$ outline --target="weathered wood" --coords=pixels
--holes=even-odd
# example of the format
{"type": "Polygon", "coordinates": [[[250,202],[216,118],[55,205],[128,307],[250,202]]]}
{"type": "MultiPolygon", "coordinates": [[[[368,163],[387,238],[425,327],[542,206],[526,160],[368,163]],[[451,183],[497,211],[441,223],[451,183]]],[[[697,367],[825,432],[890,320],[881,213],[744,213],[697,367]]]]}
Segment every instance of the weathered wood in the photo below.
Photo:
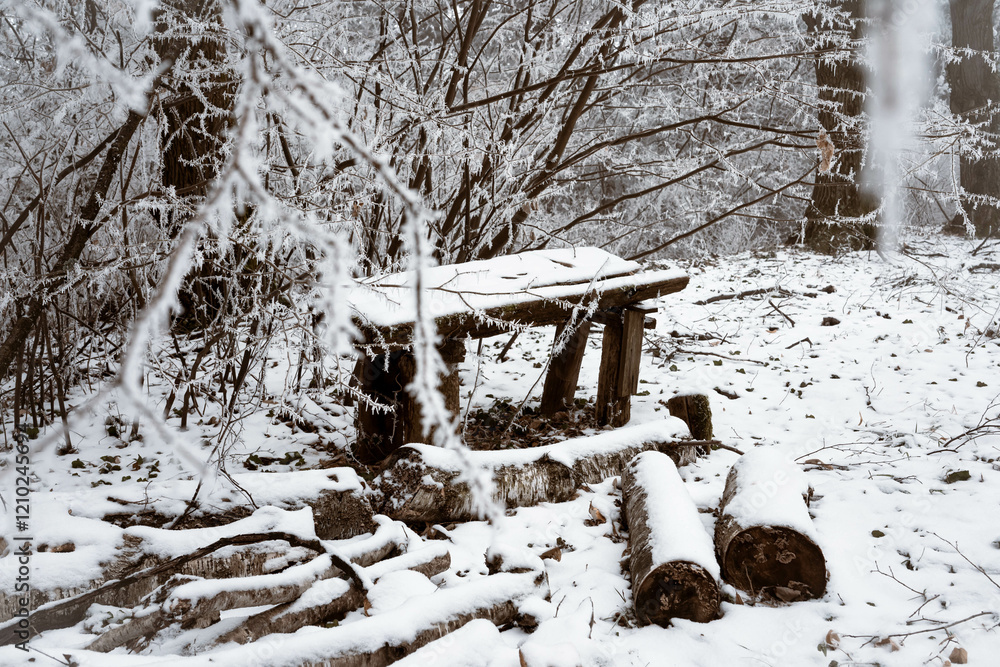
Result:
{"type": "MultiPolygon", "coordinates": [[[[641,437],[630,437],[629,429],[617,439],[614,433],[570,440],[552,445],[523,450],[466,453],[464,458],[476,468],[488,471],[494,484],[493,500],[506,508],[530,506],[543,502],[561,502],[571,499],[582,484],[600,482],[612,476],[620,475],[630,459],[642,451],[653,450],[662,451],[682,465],[695,460],[699,448],[710,448],[713,442],[681,440],[656,434],[648,425],[633,428],[641,437]]],[[[473,520],[482,517],[480,509],[474,506],[472,492],[467,483],[460,480],[461,463],[453,453],[426,446],[416,445],[401,448],[383,472],[373,483],[385,499],[381,511],[394,519],[438,523],[473,520]]]]}
{"type": "Polygon", "coordinates": [[[622,349],[621,354],[621,369],[618,380],[617,392],[620,397],[630,397],[638,391],[639,373],[642,349],[644,316],[642,312],[627,307],[623,313],[622,349]]]}
{"type": "Polygon", "coordinates": [[[713,435],[712,413],[708,396],[701,394],[685,394],[675,396],[669,399],[666,404],[671,415],[680,419],[687,424],[694,438],[707,440],[712,439],[713,435]]]}
{"type": "Polygon", "coordinates": [[[602,425],[609,424],[615,427],[621,427],[631,419],[631,397],[637,390],[642,347],[644,314],[637,310],[625,309],[618,318],[608,317],[604,329],[601,363],[598,381],[596,413],[598,423],[602,425]]]}
{"type": "MultiPolygon", "coordinates": [[[[33,611],[28,630],[31,636],[47,630],[70,627],[84,618],[87,610],[93,603],[116,604],[118,593],[144,580],[159,582],[179,572],[184,565],[208,555],[224,547],[253,544],[280,539],[292,546],[308,548],[323,554],[327,550],[316,540],[306,540],[283,532],[270,532],[259,534],[242,535],[224,538],[181,557],[175,558],[150,568],[105,584],[98,588],[62,601],[51,603],[33,611]]],[[[16,634],[18,627],[16,619],[0,627],[0,646],[26,640],[16,634]]],[[[360,582],[354,566],[347,564],[334,557],[335,563],[360,582]]]]}
{"type": "Polygon", "coordinates": [[[787,601],[819,597],[825,593],[827,576],[825,556],[816,541],[806,502],[809,490],[805,474],[790,460],[770,450],[758,449],[747,453],[733,466],[727,478],[715,534],[716,550],[724,579],[744,591],[769,599],[787,601]]]}
{"type": "MultiPolygon", "coordinates": [[[[543,415],[550,416],[567,407],[572,405],[591,326],[591,322],[583,322],[578,325],[576,329],[567,339],[562,350],[551,359],[544,385],[540,408],[543,415]]],[[[568,323],[564,322],[556,327],[554,342],[558,341],[568,323]]]]}
{"type": "Polygon", "coordinates": [[[358,402],[356,417],[357,439],[353,453],[358,460],[366,464],[377,463],[407,442],[412,433],[413,424],[419,426],[418,412],[414,413],[412,399],[404,389],[414,380],[415,363],[411,351],[397,350],[370,358],[362,354],[358,383],[363,393],[379,405],[376,409],[363,400],[358,402]]]}
{"type": "MultiPolygon", "coordinates": [[[[672,275],[665,278],[660,273],[652,272],[594,283],[592,290],[585,284],[581,284],[581,292],[557,299],[538,299],[510,305],[484,309],[482,316],[476,313],[460,313],[436,318],[438,333],[444,338],[481,338],[501,334],[511,329],[510,323],[520,323],[535,326],[557,325],[565,320],[572,306],[581,304],[585,307],[593,301],[597,301],[597,312],[619,309],[630,304],[683,290],[689,282],[689,277],[672,275]]],[[[412,339],[413,325],[409,323],[389,328],[374,329],[363,321],[356,320],[355,324],[364,332],[370,332],[367,338],[380,344],[406,346],[412,339]]]]}
{"type": "MultiPolygon", "coordinates": [[[[302,661],[291,663],[301,667],[384,667],[477,619],[486,619],[500,627],[516,620],[518,603],[527,596],[542,593],[545,576],[532,572],[528,573],[503,573],[480,578],[458,587],[441,589],[423,601],[418,597],[398,609],[301,638],[296,637],[296,647],[310,641],[316,642],[304,648],[312,656],[302,661]],[[349,646],[347,641],[324,642],[328,636],[346,637],[353,646],[349,646]],[[326,642],[339,648],[323,651],[321,647],[326,642]],[[324,652],[328,654],[325,658],[311,657],[324,652]]],[[[445,656],[440,664],[449,664],[445,656]]]]}
{"type": "MultiPolygon", "coordinates": [[[[250,617],[239,626],[218,637],[213,643],[217,645],[233,642],[246,644],[272,633],[292,633],[305,626],[340,620],[350,611],[361,606],[365,598],[363,590],[345,581],[327,579],[314,583],[309,592],[310,602],[306,603],[300,600],[284,603],[250,617]]],[[[451,564],[450,554],[444,544],[435,544],[383,561],[366,573],[375,581],[386,573],[406,569],[418,572],[430,577],[445,571],[451,564]]]]}
{"type": "Polygon", "coordinates": [[[623,516],[628,528],[631,553],[629,560],[634,604],[639,625],[656,624],[666,627],[673,618],[683,618],[705,623],[718,617],[721,597],[717,581],[718,571],[710,539],[671,459],[657,452],[645,452],[635,457],[627,466],[622,476],[623,516]]]}
{"type": "Polygon", "coordinates": [[[621,426],[630,419],[630,396],[624,399],[618,395],[619,377],[621,373],[621,354],[623,342],[624,328],[621,316],[608,320],[604,327],[602,342],[602,353],[598,380],[596,402],[596,418],[599,425],[621,426]]]}

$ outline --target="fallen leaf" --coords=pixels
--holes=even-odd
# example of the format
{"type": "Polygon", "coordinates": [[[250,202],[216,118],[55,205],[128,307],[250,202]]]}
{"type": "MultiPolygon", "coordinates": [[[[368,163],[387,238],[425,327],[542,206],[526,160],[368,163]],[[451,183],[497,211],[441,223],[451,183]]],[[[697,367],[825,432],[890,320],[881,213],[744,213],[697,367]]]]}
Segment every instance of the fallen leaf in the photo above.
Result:
{"type": "Polygon", "coordinates": [[[596,522],[601,523],[605,523],[606,519],[602,513],[595,507],[591,501],[589,508],[589,512],[591,516],[596,522]]]}
{"type": "Polygon", "coordinates": [[[551,559],[560,562],[561,558],[562,551],[558,546],[550,549],[541,554],[539,558],[546,559],[551,559]]]}
{"type": "Polygon", "coordinates": [[[968,664],[968,653],[966,649],[961,647],[957,647],[950,653],[949,660],[954,664],[968,664]]]}
{"type": "Polygon", "coordinates": [[[831,648],[835,649],[839,647],[840,641],[840,637],[838,633],[831,629],[828,632],[825,639],[825,643],[831,648]]]}

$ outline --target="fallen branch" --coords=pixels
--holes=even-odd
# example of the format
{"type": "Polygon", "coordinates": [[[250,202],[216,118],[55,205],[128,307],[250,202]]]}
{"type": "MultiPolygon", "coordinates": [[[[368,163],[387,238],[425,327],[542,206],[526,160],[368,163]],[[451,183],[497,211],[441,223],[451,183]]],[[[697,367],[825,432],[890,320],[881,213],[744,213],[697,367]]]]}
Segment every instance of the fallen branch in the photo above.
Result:
{"type": "Polygon", "coordinates": [[[771,293],[776,293],[782,296],[792,296],[793,293],[781,287],[775,286],[775,287],[747,290],[742,292],[718,295],[705,300],[695,302],[695,305],[706,305],[720,301],[736,299],[743,299],[748,297],[771,293]]]}

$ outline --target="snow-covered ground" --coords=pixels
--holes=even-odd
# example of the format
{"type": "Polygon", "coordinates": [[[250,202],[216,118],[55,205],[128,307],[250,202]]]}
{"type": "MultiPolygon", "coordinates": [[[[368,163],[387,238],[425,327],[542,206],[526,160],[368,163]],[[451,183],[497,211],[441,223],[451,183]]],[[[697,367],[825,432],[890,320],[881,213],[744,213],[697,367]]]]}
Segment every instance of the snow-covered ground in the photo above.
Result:
{"type": "MultiPolygon", "coordinates": [[[[475,521],[446,529],[453,565],[429,582],[416,572],[386,576],[371,593],[372,616],[404,608],[435,589],[457,588],[487,574],[485,555],[491,548],[520,549],[539,555],[559,545],[562,559],[544,559],[548,596],[528,598],[521,607],[542,621],[532,634],[479,621],[413,654],[399,664],[555,667],[565,665],[943,665],[957,647],[966,649],[970,665],[996,665],[1000,642],[1000,271],[974,266],[1000,262],[1000,244],[972,253],[972,242],[936,237],[909,238],[906,253],[884,260],[872,252],[832,259],[792,250],[706,260],[682,266],[692,278],[688,289],[663,300],[654,331],[648,331],[638,396],[633,398],[632,425],[665,418],[664,401],[678,391],[698,390],[711,396],[716,438],[736,449],[774,448],[799,461],[814,492],[810,512],[830,570],[829,586],[823,599],[777,606],[739,604],[728,586],[721,619],[705,624],[678,620],[672,628],[635,627],[630,588],[622,567],[627,542],[619,533],[620,493],[614,479],[583,490],[570,502],[513,510],[496,527],[475,521]],[[758,290],[748,297],[707,301],[716,296],[758,290]]],[[[121,501],[148,498],[154,507],[182,506],[195,490],[183,457],[155,428],[144,429],[144,442],[127,444],[108,434],[104,413],[76,426],[77,455],[36,460],[33,522],[40,544],[75,543],[74,554],[35,554],[33,584],[83,585],[120,541],[122,530],[87,518],[122,509],[121,501]]],[[[352,438],[350,413],[323,399],[297,406],[328,425],[317,433],[294,432],[272,412],[249,415],[229,452],[231,473],[253,453],[278,459],[268,469],[292,470],[317,466],[319,462],[352,438]]],[[[463,371],[464,392],[474,388],[473,409],[506,397],[517,405],[531,388],[540,395],[539,374],[553,335],[552,328],[523,333],[502,363],[495,359],[507,338],[487,339],[480,357],[473,341],[463,371]]],[[[50,656],[73,655],[74,664],[104,666],[172,663],[168,646],[154,646],[150,655],[96,654],[79,650],[94,638],[81,626],[44,635],[31,644],[50,656]]],[[[719,450],[680,471],[709,534],[734,452],[719,450]]],[[[272,499],[300,497],[335,484],[321,474],[308,473],[303,484],[284,474],[261,484],[264,472],[236,477],[261,506],[272,499]]],[[[595,395],[601,338],[595,329],[585,356],[578,397],[595,395]]],[[[209,416],[176,437],[207,458],[211,448],[200,441],[213,433],[209,416]]],[[[203,492],[210,503],[240,502],[241,492],[219,477],[203,492]]],[[[0,648],[0,665],[56,663],[53,658],[0,648]]],[[[11,555],[0,559],[0,586],[9,590],[16,566],[11,555]]],[[[280,647],[261,664],[282,664],[280,647]]],[[[341,626],[367,619],[356,611],[341,626]]],[[[323,630],[303,629],[298,640],[323,630]]]]}

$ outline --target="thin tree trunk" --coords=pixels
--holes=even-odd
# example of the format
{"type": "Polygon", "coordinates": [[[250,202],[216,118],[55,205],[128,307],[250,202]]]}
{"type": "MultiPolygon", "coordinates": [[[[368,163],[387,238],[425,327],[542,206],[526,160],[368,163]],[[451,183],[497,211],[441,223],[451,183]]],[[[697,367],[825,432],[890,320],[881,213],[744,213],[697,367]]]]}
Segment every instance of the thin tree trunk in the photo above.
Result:
{"type": "Polygon", "coordinates": [[[89,241],[102,225],[96,221],[115,174],[125,154],[129,143],[145,116],[139,112],[130,111],[126,121],[118,131],[107,152],[99,173],[88,198],[55,264],[56,268],[44,284],[30,296],[21,298],[15,311],[23,313],[13,324],[7,337],[0,346],[0,377],[6,376],[11,364],[34,330],[43,311],[49,302],[47,296],[65,285],[89,241]]]}

